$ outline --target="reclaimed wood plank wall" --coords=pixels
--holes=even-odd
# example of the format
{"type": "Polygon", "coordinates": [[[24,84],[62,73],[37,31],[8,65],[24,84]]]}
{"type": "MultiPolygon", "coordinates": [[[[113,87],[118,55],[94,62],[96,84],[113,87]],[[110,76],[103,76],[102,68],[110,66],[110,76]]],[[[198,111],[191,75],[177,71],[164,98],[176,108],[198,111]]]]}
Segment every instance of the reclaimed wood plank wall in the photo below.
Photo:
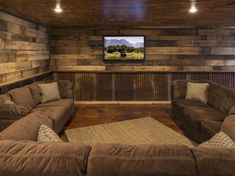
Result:
{"type": "Polygon", "coordinates": [[[188,72],[233,72],[235,69],[235,29],[229,28],[161,28],[121,29],[117,28],[118,29],[53,29],[50,31],[52,62],[51,62],[53,70],[58,71],[77,71],[118,72],[144,71],[149,72],[153,71],[188,72]],[[146,62],[137,64],[129,63],[124,64],[120,63],[116,64],[103,63],[102,46],[103,44],[102,39],[104,35],[146,35],[146,62]]]}
{"type": "Polygon", "coordinates": [[[0,12],[0,86],[5,85],[29,78],[32,79],[37,76],[41,77],[43,74],[47,74],[50,70],[50,62],[48,42],[48,36],[47,29],[42,26],[19,18],[2,12],[0,12]]]}
{"type": "Polygon", "coordinates": [[[170,87],[173,80],[180,79],[206,79],[217,82],[229,87],[235,88],[235,29],[215,28],[154,28],[146,28],[142,29],[79,29],[54,29],[50,31],[52,67],[55,72],[55,79],[67,79],[75,83],[75,99],[79,101],[153,101],[170,100],[170,87]],[[103,35],[146,35],[146,62],[142,63],[116,63],[112,64],[104,63],[102,59],[102,41],[103,35]]]}

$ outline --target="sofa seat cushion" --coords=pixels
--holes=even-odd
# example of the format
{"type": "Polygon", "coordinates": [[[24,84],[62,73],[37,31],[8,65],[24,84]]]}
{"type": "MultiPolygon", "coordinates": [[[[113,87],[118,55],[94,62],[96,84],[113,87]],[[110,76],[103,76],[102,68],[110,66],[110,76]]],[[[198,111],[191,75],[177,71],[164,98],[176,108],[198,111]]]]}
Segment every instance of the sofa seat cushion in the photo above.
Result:
{"type": "Polygon", "coordinates": [[[21,142],[23,141],[9,141],[5,140],[1,142],[0,149],[1,153],[0,166],[0,175],[3,176],[82,176],[85,174],[89,152],[90,152],[91,148],[90,146],[79,144],[74,144],[61,142],[51,143],[21,142]]]}
{"type": "Polygon", "coordinates": [[[204,121],[223,121],[225,117],[225,114],[213,108],[209,107],[205,107],[191,106],[193,107],[188,107],[184,109],[184,111],[185,117],[190,124],[197,129],[200,129],[201,127],[201,123],[204,121]]]}
{"type": "Polygon", "coordinates": [[[72,99],[62,99],[60,100],[51,102],[42,104],[40,104],[36,107],[48,107],[59,106],[63,106],[67,109],[71,107],[71,105],[72,107],[74,103],[72,99]]]}
{"type": "Polygon", "coordinates": [[[191,107],[191,106],[195,107],[193,106],[200,107],[210,107],[209,105],[198,101],[189,100],[181,99],[176,99],[178,100],[174,100],[173,103],[180,108],[191,107]]]}
{"type": "Polygon", "coordinates": [[[27,106],[25,107],[30,106],[32,108],[36,107],[35,106],[33,98],[30,90],[28,86],[27,88],[26,86],[24,87],[13,89],[6,93],[10,95],[13,102],[18,105],[27,106]]]}
{"type": "Polygon", "coordinates": [[[53,130],[57,133],[59,133],[63,128],[67,122],[70,116],[69,111],[69,109],[67,109],[63,106],[50,106],[46,107],[38,107],[33,110],[34,112],[38,112],[38,111],[46,114],[53,122],[53,130]]]}
{"type": "Polygon", "coordinates": [[[109,176],[113,175],[118,176],[146,176],[161,175],[174,176],[178,175],[183,176],[196,176],[196,165],[192,154],[189,148],[185,146],[173,145],[132,145],[108,144],[106,145],[97,145],[93,146],[89,157],[88,172],[88,176],[109,176]]]}
{"type": "Polygon", "coordinates": [[[201,122],[201,130],[207,134],[211,137],[213,136],[221,130],[222,121],[213,121],[205,120],[201,122]]]}
{"type": "Polygon", "coordinates": [[[50,127],[52,127],[52,122],[49,118],[48,120],[48,116],[42,113],[38,112],[33,112],[24,117],[23,118],[16,121],[0,133],[0,139],[13,140],[29,140],[36,141],[38,132],[38,130],[42,124],[44,124],[50,127]]]}
{"type": "Polygon", "coordinates": [[[193,153],[195,157],[197,165],[197,169],[198,175],[203,176],[233,176],[235,172],[235,148],[233,149],[216,148],[202,147],[198,147],[193,149],[193,153]]]}

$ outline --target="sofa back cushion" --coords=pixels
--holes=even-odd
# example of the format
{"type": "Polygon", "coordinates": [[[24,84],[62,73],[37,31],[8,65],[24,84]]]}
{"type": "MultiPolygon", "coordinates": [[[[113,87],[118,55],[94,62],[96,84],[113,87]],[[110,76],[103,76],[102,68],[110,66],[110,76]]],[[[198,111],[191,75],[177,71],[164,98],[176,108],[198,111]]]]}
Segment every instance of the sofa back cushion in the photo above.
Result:
{"type": "Polygon", "coordinates": [[[114,144],[112,145],[97,145],[93,146],[89,157],[88,164],[88,176],[113,176],[111,175],[120,176],[152,176],[156,175],[179,176],[196,176],[196,165],[192,154],[189,148],[185,146],[173,145],[124,145],[114,144]]]}
{"type": "Polygon", "coordinates": [[[37,82],[27,85],[29,88],[31,92],[34,102],[34,106],[38,106],[36,105],[40,104],[41,97],[41,93],[40,89],[38,85],[39,84],[44,83],[42,82],[37,82]]]}
{"type": "Polygon", "coordinates": [[[227,114],[228,114],[231,108],[231,107],[235,105],[235,90],[233,89],[228,88],[218,84],[211,82],[209,82],[208,99],[208,104],[217,109],[218,109],[223,112],[227,114]]]}
{"type": "Polygon", "coordinates": [[[35,107],[34,101],[31,93],[29,88],[26,86],[24,87],[18,88],[10,90],[7,94],[9,94],[10,95],[12,100],[15,104],[24,106],[28,106],[32,108],[35,107]]]}
{"type": "Polygon", "coordinates": [[[52,120],[49,119],[48,116],[40,112],[33,112],[24,117],[23,118],[16,121],[0,133],[0,139],[11,140],[29,140],[36,141],[38,132],[38,130],[42,124],[52,127],[52,120]]]}
{"type": "Polygon", "coordinates": [[[197,164],[197,171],[199,176],[233,176],[235,172],[235,147],[234,149],[214,148],[202,147],[198,147],[193,149],[193,153],[195,157],[197,164]]]}
{"type": "Polygon", "coordinates": [[[39,143],[33,142],[11,141],[3,140],[0,144],[0,158],[0,175],[5,176],[83,176],[86,170],[87,160],[90,151],[90,147],[85,145],[66,143],[61,142],[53,143],[39,143]]]}

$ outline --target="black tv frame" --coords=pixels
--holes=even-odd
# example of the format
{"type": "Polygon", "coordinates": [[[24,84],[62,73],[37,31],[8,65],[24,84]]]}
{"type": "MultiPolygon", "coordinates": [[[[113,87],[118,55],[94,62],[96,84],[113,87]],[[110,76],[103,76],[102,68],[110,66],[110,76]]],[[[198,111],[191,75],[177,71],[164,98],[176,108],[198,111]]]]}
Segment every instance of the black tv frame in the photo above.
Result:
{"type": "Polygon", "coordinates": [[[145,48],[146,43],[146,39],[145,35],[105,35],[107,36],[103,36],[103,49],[102,47],[103,51],[102,53],[103,55],[103,62],[110,63],[119,63],[117,62],[124,63],[128,62],[131,63],[141,63],[145,62],[146,56],[146,46],[145,48]],[[105,48],[105,37],[144,37],[144,58],[140,60],[136,59],[105,59],[104,46],[105,48]]]}

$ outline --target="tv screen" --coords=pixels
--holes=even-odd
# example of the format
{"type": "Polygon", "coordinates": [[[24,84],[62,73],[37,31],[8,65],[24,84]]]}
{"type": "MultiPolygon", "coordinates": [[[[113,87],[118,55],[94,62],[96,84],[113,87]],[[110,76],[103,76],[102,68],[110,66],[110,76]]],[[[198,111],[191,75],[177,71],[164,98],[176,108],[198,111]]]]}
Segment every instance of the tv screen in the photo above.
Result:
{"type": "Polygon", "coordinates": [[[104,61],[144,61],[145,59],[145,40],[144,36],[105,36],[104,39],[104,61]]]}

